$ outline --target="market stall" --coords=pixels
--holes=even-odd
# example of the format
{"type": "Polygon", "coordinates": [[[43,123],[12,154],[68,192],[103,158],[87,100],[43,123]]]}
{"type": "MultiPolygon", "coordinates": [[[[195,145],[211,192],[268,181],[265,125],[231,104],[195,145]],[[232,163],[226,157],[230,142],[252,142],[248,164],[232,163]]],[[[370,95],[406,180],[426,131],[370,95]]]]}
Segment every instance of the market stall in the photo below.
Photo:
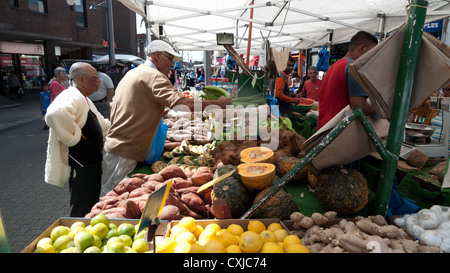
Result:
{"type": "MultiPolygon", "coordinates": [[[[81,221],[68,221],[62,219],[33,242],[24,252],[51,251],[48,238],[52,240],[53,251],[68,249],[81,253],[93,246],[96,252],[219,253],[361,253],[374,252],[397,253],[448,253],[450,240],[448,236],[450,212],[448,204],[433,204],[415,211],[387,219],[386,214],[399,164],[411,163],[399,159],[400,145],[416,66],[401,66],[397,91],[401,102],[395,101],[385,147],[380,139],[381,129],[386,129],[385,123],[378,127],[365,116],[359,108],[343,110],[330,127],[315,132],[317,109],[309,101],[293,106],[291,117],[281,117],[273,113],[266,101],[267,82],[263,76],[252,71],[241,62],[246,75],[234,74],[222,82],[233,82],[238,77],[238,85],[227,89],[226,85],[205,86],[204,90],[193,90],[184,94],[202,99],[223,96],[233,97],[232,109],[207,109],[201,114],[171,110],[163,121],[167,128],[163,150],[145,164],[140,165],[99,201],[81,221]],[[332,151],[333,146],[345,145],[350,130],[366,133],[370,150],[358,149],[357,142],[353,143],[358,151],[336,160],[323,161],[332,151]],[[144,237],[149,231],[140,232],[151,197],[165,191],[159,214],[150,218],[150,222],[156,220],[159,224],[150,237],[144,237]],[[358,170],[343,165],[361,159],[364,167],[358,170]],[[83,238],[75,232],[75,222],[84,229],[83,238]],[[368,160],[378,157],[382,166],[376,166],[368,160]],[[59,237],[62,242],[55,247],[54,243],[59,237]],[[136,246],[143,240],[148,244],[136,246]]],[[[426,1],[414,1],[408,22],[407,44],[420,44],[421,30],[425,17],[426,1]]],[[[402,63],[417,63],[418,48],[403,49],[402,63]]]]}

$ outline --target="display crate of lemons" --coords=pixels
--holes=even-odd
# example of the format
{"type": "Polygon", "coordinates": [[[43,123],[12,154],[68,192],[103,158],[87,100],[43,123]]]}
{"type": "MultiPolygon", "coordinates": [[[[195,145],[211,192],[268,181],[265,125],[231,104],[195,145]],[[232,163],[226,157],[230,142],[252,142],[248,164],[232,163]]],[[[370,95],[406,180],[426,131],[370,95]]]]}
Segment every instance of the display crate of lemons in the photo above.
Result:
{"type": "Polygon", "coordinates": [[[156,244],[156,253],[309,253],[309,250],[301,244],[300,238],[295,235],[290,235],[288,230],[284,224],[277,219],[253,219],[203,220],[196,220],[191,217],[185,217],[178,221],[171,221],[168,225],[165,237],[156,244]]]}
{"type": "MultiPolygon", "coordinates": [[[[101,213],[93,218],[61,218],[56,221],[36,239],[21,252],[24,253],[138,253],[153,252],[152,244],[144,240],[146,229],[137,234],[139,219],[109,219],[101,213]]],[[[167,225],[167,221],[160,221],[160,225],[156,231],[156,242],[164,237],[165,232],[167,225]]]]}

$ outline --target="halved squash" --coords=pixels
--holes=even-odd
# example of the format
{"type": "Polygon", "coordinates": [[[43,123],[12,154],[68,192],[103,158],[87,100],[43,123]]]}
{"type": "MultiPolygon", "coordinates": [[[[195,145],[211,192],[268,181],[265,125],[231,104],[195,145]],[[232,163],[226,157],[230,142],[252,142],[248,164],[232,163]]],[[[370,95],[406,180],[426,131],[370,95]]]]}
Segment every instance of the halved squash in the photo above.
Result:
{"type": "Polygon", "coordinates": [[[271,149],[264,147],[251,147],[245,149],[241,151],[240,156],[241,162],[244,163],[273,163],[274,157],[274,153],[271,149]]]}
{"type": "Polygon", "coordinates": [[[268,186],[273,182],[275,175],[275,165],[268,163],[243,163],[238,166],[238,172],[241,177],[241,181],[247,188],[252,189],[262,189],[268,186]]]}

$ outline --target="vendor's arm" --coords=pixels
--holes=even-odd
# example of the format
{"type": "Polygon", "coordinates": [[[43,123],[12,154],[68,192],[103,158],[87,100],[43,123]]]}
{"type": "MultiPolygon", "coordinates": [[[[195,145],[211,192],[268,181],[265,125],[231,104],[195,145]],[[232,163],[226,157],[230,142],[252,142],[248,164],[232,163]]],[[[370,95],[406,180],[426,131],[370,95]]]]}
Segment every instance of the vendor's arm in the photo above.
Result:
{"type": "Polygon", "coordinates": [[[353,107],[358,106],[366,115],[367,116],[372,116],[376,114],[377,113],[374,107],[373,107],[367,102],[366,97],[358,96],[354,96],[356,97],[350,97],[350,106],[353,107]]]}
{"type": "Polygon", "coordinates": [[[377,113],[374,107],[367,102],[367,95],[365,91],[359,83],[355,80],[351,74],[347,73],[347,82],[350,104],[350,106],[353,107],[358,106],[366,115],[367,116],[372,116],[376,114],[378,114],[377,113]]]}
{"type": "Polygon", "coordinates": [[[208,106],[212,105],[216,105],[223,109],[227,107],[226,106],[231,104],[231,98],[222,96],[217,100],[201,100],[194,98],[186,98],[182,100],[181,100],[180,104],[189,107],[190,111],[198,110],[193,106],[197,105],[201,105],[201,109],[202,111],[208,106]]]}
{"type": "Polygon", "coordinates": [[[291,103],[298,104],[299,100],[298,98],[290,97],[292,96],[287,96],[283,93],[285,84],[285,80],[281,77],[278,77],[275,81],[275,98],[282,101],[291,103]]]}

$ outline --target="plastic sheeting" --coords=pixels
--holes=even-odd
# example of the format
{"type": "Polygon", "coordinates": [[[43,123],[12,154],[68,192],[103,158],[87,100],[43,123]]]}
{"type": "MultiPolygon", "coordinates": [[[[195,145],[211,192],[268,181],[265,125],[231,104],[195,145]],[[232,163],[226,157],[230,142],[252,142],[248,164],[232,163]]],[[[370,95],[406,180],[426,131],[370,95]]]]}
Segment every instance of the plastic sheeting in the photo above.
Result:
{"type": "MultiPolygon", "coordinates": [[[[320,47],[330,42],[334,44],[346,42],[359,30],[364,30],[381,37],[386,35],[399,27],[406,21],[407,8],[409,4],[409,0],[275,0],[271,1],[261,0],[237,0],[229,1],[207,0],[156,0],[152,1],[140,0],[117,0],[132,10],[146,18],[151,33],[160,39],[164,39],[173,45],[177,50],[194,51],[223,50],[223,46],[216,45],[216,33],[233,33],[235,40],[234,48],[240,53],[247,54],[247,42],[251,42],[251,55],[257,55],[265,38],[271,42],[271,46],[279,51],[290,51],[315,47],[320,47]],[[251,33],[251,39],[248,39],[250,24],[252,24],[251,33]],[[251,18],[251,8],[253,8],[253,13],[251,18]]],[[[450,5],[449,1],[430,0],[427,9],[426,23],[445,18],[450,17],[450,5]]]]}

